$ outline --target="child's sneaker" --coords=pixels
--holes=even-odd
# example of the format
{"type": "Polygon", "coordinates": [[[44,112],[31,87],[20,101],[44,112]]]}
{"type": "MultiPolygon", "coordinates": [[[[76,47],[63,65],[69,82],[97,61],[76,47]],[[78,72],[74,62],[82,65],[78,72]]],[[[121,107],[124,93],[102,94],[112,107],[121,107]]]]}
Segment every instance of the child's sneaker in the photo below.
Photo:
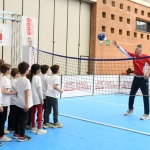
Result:
{"type": "Polygon", "coordinates": [[[48,133],[47,132],[47,130],[39,129],[37,129],[36,134],[39,134],[37,135],[42,134],[48,133]]]}
{"type": "Polygon", "coordinates": [[[4,129],[4,133],[7,134],[8,134],[10,133],[11,132],[6,129],[4,129]]]}
{"type": "Polygon", "coordinates": [[[10,138],[5,135],[4,135],[0,138],[0,142],[8,142],[12,140],[11,138],[10,138]]]}
{"type": "Polygon", "coordinates": [[[37,129],[36,127],[33,127],[31,130],[32,133],[36,133],[37,129]]]}
{"type": "Polygon", "coordinates": [[[13,137],[14,139],[18,139],[19,138],[19,134],[14,133],[13,137]]]}
{"type": "Polygon", "coordinates": [[[143,120],[148,120],[149,119],[149,115],[144,114],[140,119],[143,120]]]}
{"type": "Polygon", "coordinates": [[[25,129],[27,130],[31,130],[31,126],[30,125],[26,125],[25,129]]]}
{"type": "Polygon", "coordinates": [[[22,138],[21,135],[18,139],[19,142],[22,142],[31,140],[32,138],[26,135],[25,134],[22,138]]]}
{"type": "Polygon", "coordinates": [[[63,127],[63,124],[62,124],[58,122],[56,123],[54,123],[53,128],[59,128],[63,127]]]}
{"type": "Polygon", "coordinates": [[[0,141],[0,146],[2,146],[3,145],[0,141]]]}
{"type": "Polygon", "coordinates": [[[133,110],[126,110],[128,111],[124,113],[124,116],[127,116],[133,113],[133,110]]]}
{"type": "Polygon", "coordinates": [[[45,123],[44,125],[43,123],[43,128],[47,129],[48,128],[52,128],[54,125],[51,123],[45,123]]]}

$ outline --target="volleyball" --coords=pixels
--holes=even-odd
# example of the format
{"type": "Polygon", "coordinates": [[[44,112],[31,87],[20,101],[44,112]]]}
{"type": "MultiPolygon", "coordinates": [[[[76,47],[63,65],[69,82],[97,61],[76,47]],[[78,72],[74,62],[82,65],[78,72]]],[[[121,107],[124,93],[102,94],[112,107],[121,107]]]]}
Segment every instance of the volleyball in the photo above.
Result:
{"type": "Polygon", "coordinates": [[[99,35],[98,33],[98,39],[101,41],[105,40],[106,37],[104,33],[100,33],[99,35]]]}

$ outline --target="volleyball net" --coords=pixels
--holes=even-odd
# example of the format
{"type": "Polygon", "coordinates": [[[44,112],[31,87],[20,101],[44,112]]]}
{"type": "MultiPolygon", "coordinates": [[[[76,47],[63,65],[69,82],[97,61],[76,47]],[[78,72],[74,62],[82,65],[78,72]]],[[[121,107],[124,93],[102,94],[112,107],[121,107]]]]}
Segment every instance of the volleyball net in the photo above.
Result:
{"type": "MultiPolygon", "coordinates": [[[[68,57],[51,53],[40,50],[33,48],[34,62],[36,62],[41,65],[42,65],[46,64],[50,66],[54,64],[58,64],[60,66],[61,74],[61,86],[64,91],[62,95],[60,96],[64,97],[83,96],[89,95],[108,94],[122,94],[129,95],[133,78],[134,77],[133,70],[133,58],[115,59],[90,59],[82,58],[68,57]]],[[[138,90],[137,95],[142,95],[142,94],[140,90],[138,90]]],[[[145,58],[141,58],[139,59],[143,59],[145,58]]]]}

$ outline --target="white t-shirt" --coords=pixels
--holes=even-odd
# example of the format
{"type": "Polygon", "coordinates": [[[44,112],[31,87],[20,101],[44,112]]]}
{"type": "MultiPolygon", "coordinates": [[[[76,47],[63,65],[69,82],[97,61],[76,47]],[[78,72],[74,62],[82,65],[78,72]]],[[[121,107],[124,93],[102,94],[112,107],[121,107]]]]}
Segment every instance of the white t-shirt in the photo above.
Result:
{"type": "Polygon", "coordinates": [[[2,93],[0,88],[0,106],[2,102],[2,93]]]}
{"type": "MultiPolygon", "coordinates": [[[[6,88],[6,90],[7,88],[9,92],[11,87],[10,80],[8,77],[4,76],[0,76],[0,89],[6,88]]],[[[2,92],[2,98],[1,105],[4,106],[9,106],[10,104],[10,95],[4,94],[2,92]]]]}
{"type": "Polygon", "coordinates": [[[25,104],[25,91],[28,90],[28,106],[29,108],[33,106],[32,94],[31,89],[31,85],[29,79],[28,79],[25,77],[21,77],[17,79],[16,86],[16,91],[18,92],[17,96],[18,98],[16,100],[16,105],[21,108],[24,108],[25,104]]]}
{"type": "MultiPolygon", "coordinates": [[[[10,83],[11,81],[11,89],[12,91],[16,91],[16,85],[17,79],[11,79],[10,83]]],[[[14,95],[12,95],[10,99],[10,105],[16,105],[16,101],[17,97],[16,94],[14,95]]]]}
{"type": "Polygon", "coordinates": [[[46,74],[42,74],[41,77],[42,85],[43,99],[46,99],[46,93],[48,80],[50,77],[46,74]]]}
{"type": "Polygon", "coordinates": [[[33,105],[36,105],[41,103],[41,100],[43,100],[42,87],[41,79],[40,76],[36,75],[35,74],[32,78],[31,87],[32,91],[33,105]],[[40,90],[41,96],[39,95],[38,90],[40,90]]]}
{"type": "Polygon", "coordinates": [[[53,88],[53,85],[56,84],[59,86],[60,84],[60,77],[56,74],[53,75],[49,78],[47,87],[46,96],[55,97],[53,98],[58,98],[59,94],[59,92],[53,88]]]}

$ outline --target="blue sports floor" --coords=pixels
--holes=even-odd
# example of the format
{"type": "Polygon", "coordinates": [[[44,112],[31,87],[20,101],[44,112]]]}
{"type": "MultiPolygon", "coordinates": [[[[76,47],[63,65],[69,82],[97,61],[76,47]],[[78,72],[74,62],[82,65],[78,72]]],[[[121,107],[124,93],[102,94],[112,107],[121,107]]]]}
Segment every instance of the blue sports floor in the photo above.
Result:
{"type": "MultiPolygon", "coordinates": [[[[136,150],[149,149],[150,145],[150,120],[142,121],[141,122],[140,118],[143,114],[143,101],[142,97],[136,97],[135,100],[134,111],[133,115],[129,116],[124,116],[123,113],[127,110],[128,96],[110,95],[104,95],[100,96],[91,96],[83,97],[65,98],[59,99],[59,121],[64,124],[64,128],[55,129],[49,128],[47,134],[41,135],[37,135],[32,133],[28,130],[26,131],[27,135],[32,136],[33,140],[26,142],[19,142],[15,139],[10,142],[5,142],[0,148],[0,150],[8,150],[12,149],[17,150],[136,150]]],[[[7,136],[12,137],[12,132],[7,136]]],[[[51,123],[52,121],[52,115],[51,118],[51,123]]]]}

